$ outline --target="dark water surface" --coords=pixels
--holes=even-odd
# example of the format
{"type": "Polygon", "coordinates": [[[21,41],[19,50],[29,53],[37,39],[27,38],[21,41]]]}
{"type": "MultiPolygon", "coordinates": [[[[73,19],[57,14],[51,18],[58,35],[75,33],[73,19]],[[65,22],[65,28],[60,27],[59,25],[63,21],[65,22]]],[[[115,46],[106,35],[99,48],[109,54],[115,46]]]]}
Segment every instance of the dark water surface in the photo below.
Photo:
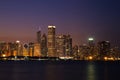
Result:
{"type": "Polygon", "coordinates": [[[120,61],[105,61],[107,62],[99,61],[0,61],[0,80],[120,80],[120,61]]]}

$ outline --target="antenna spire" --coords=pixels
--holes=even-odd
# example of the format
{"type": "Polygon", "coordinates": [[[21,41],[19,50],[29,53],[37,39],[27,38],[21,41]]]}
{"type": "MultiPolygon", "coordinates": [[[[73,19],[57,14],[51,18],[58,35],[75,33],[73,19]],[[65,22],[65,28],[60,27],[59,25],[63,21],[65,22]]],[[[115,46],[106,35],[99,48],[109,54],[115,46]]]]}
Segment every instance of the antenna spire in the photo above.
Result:
{"type": "Polygon", "coordinates": [[[38,30],[41,31],[41,27],[39,26],[38,30]]]}

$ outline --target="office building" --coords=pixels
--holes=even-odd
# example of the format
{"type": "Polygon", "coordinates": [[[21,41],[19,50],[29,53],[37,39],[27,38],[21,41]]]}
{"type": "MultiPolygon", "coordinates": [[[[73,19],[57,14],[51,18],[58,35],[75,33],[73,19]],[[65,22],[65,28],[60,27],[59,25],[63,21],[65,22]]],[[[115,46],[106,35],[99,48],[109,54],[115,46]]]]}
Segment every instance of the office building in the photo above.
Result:
{"type": "Polygon", "coordinates": [[[30,42],[29,45],[29,56],[32,57],[34,56],[34,43],[30,42]]]}
{"type": "Polygon", "coordinates": [[[40,57],[41,55],[41,47],[39,43],[34,43],[34,55],[32,56],[36,57],[40,57]]]}
{"type": "Polygon", "coordinates": [[[41,36],[41,53],[42,57],[46,57],[47,55],[47,38],[46,34],[43,34],[42,38],[41,36]]]}
{"type": "Polygon", "coordinates": [[[100,59],[104,59],[102,58],[109,56],[110,50],[110,42],[108,41],[100,41],[100,43],[99,41],[97,45],[98,49],[98,53],[100,57],[100,59]]]}
{"type": "Polygon", "coordinates": [[[55,46],[55,35],[56,37],[55,31],[56,27],[54,26],[48,26],[48,33],[47,40],[48,54],[47,53],[48,57],[57,57],[55,46]]]}
{"type": "Polygon", "coordinates": [[[68,56],[68,57],[72,56],[72,37],[71,39],[70,35],[59,35],[57,36],[56,37],[56,45],[57,55],[58,53],[59,57],[62,57],[65,56],[63,57],[68,56]]]}
{"type": "Polygon", "coordinates": [[[57,36],[56,37],[56,51],[59,57],[63,57],[66,56],[65,53],[65,49],[66,51],[65,46],[65,35],[59,35],[57,36]]]}
{"type": "Polygon", "coordinates": [[[41,30],[40,27],[37,33],[37,43],[41,44],[41,30]]]}

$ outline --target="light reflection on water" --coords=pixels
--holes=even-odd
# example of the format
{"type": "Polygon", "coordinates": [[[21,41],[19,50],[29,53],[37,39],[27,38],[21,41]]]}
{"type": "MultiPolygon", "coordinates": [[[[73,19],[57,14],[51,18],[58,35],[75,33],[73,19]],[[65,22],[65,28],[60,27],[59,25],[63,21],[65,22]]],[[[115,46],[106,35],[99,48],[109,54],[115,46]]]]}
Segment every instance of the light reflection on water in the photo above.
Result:
{"type": "Polygon", "coordinates": [[[3,62],[1,63],[0,61],[0,80],[120,80],[118,79],[119,77],[120,68],[120,64],[115,62],[97,62],[81,61],[61,62],[38,62],[34,61],[32,62],[3,62]]]}
{"type": "Polygon", "coordinates": [[[87,80],[96,80],[97,79],[96,76],[96,69],[94,64],[93,63],[89,63],[87,66],[86,72],[87,76],[86,74],[87,78],[87,80]]]}

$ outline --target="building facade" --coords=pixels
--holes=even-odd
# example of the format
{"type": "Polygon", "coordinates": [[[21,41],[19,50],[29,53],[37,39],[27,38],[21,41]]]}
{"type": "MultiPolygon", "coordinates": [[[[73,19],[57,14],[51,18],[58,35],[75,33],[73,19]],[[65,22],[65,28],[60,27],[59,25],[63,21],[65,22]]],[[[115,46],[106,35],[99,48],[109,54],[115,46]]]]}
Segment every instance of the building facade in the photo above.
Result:
{"type": "Polygon", "coordinates": [[[55,45],[55,38],[56,34],[55,33],[55,28],[57,27],[53,26],[48,26],[48,30],[47,43],[48,52],[47,56],[50,57],[57,57],[55,45]]]}
{"type": "Polygon", "coordinates": [[[98,52],[99,56],[101,59],[105,57],[109,56],[110,50],[110,42],[108,41],[100,41],[100,43],[99,41],[97,45],[98,49],[98,52]]]}
{"type": "Polygon", "coordinates": [[[43,34],[41,38],[41,53],[42,57],[46,57],[47,55],[47,38],[46,34],[43,34]]]}
{"type": "Polygon", "coordinates": [[[70,35],[59,35],[57,36],[56,37],[56,49],[57,53],[59,56],[60,57],[64,57],[67,56],[65,57],[70,56],[68,57],[72,56],[73,56],[72,53],[72,37],[71,39],[70,35]]]}

